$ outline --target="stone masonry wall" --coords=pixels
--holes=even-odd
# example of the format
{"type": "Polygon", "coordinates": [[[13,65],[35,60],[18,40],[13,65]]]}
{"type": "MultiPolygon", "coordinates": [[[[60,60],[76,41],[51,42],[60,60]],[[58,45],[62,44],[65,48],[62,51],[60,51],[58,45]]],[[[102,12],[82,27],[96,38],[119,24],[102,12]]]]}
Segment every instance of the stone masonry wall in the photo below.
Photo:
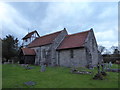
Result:
{"type": "MultiPolygon", "coordinates": [[[[36,53],[35,60],[35,64],[39,65],[39,63],[40,65],[42,61],[43,62],[47,59],[43,58],[43,48],[46,52],[47,54],[47,51],[52,51],[51,50],[51,45],[50,44],[48,45],[41,46],[39,47],[35,47],[31,49],[34,49],[36,53]]],[[[51,56],[50,58],[51,55],[49,55],[49,60],[51,60],[51,56]]],[[[50,53],[51,52],[49,52],[49,53],[50,53]]]]}
{"type": "Polygon", "coordinates": [[[87,65],[86,56],[86,52],[84,48],[81,48],[77,49],[73,49],[73,58],[71,58],[71,49],[65,50],[63,50],[59,51],[59,62],[60,66],[71,67],[73,66],[78,67],[85,67],[87,65]]]}
{"type": "MultiPolygon", "coordinates": [[[[98,63],[98,48],[96,40],[92,29],[89,33],[87,38],[86,41],[85,45],[86,49],[88,49],[89,52],[90,50],[91,57],[92,61],[91,59],[92,63],[91,64],[96,66],[98,63]]],[[[90,58],[88,55],[87,53],[87,58],[90,58]]],[[[87,60],[88,62],[89,62],[89,60],[87,60]]],[[[89,63],[88,63],[88,64],[89,64],[89,63]]]]}
{"type": "Polygon", "coordinates": [[[48,65],[53,65],[57,64],[57,53],[56,49],[60,44],[67,34],[67,31],[65,30],[63,30],[55,39],[52,44],[42,46],[38,47],[34,47],[33,49],[35,50],[36,54],[35,60],[35,64],[41,64],[41,63],[46,61],[50,64],[48,65]],[[44,55],[43,56],[43,51],[44,49],[47,55],[47,57],[43,57],[44,55]]]}
{"type": "Polygon", "coordinates": [[[39,58],[41,57],[39,57],[41,53],[40,48],[41,47],[35,47],[30,49],[34,49],[36,53],[35,60],[35,64],[38,65],[39,65],[39,58]]]}
{"type": "Polygon", "coordinates": [[[57,48],[65,37],[67,35],[68,35],[66,30],[64,29],[55,39],[53,44],[52,45],[52,65],[57,65],[58,63],[58,52],[56,50],[57,48]]]}
{"type": "Polygon", "coordinates": [[[51,47],[51,44],[48,45],[45,45],[45,46],[41,46],[41,57],[40,57],[40,61],[42,65],[43,62],[46,62],[48,65],[51,65],[51,56],[52,54],[51,55],[52,47],[51,47]],[[45,53],[44,53],[44,50],[45,50],[45,53]],[[45,55],[44,55],[45,54],[45,55]]]}

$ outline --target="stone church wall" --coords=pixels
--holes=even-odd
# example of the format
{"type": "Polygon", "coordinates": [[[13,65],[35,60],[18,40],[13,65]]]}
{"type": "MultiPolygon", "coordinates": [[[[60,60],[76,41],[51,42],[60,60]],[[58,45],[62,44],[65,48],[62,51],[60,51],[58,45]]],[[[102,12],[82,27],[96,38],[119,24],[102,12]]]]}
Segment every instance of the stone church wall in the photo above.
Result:
{"type": "Polygon", "coordinates": [[[91,63],[92,65],[96,65],[99,63],[97,62],[101,60],[100,58],[99,60],[98,49],[98,48],[96,40],[94,34],[92,30],[90,31],[85,42],[85,48],[79,48],[73,49],[64,50],[56,51],[57,47],[58,47],[65,37],[67,35],[68,35],[66,30],[63,30],[55,39],[52,44],[44,45],[45,46],[36,47],[32,48],[35,50],[36,54],[35,60],[35,64],[39,64],[38,65],[42,63],[42,62],[46,62],[50,65],[57,65],[69,67],[75,66],[78,67],[83,67],[91,63]],[[71,50],[73,51],[73,56],[71,59],[71,50]]]}
{"type": "MultiPolygon", "coordinates": [[[[91,64],[96,66],[98,63],[99,58],[98,57],[98,48],[96,40],[94,34],[92,29],[89,33],[85,43],[86,50],[87,49],[90,51],[91,55],[91,57],[92,61],[91,59],[92,63],[91,64]]],[[[90,57],[88,57],[88,54],[87,55],[87,56],[89,59],[90,57]]],[[[88,61],[90,60],[86,60],[88,61]]]]}
{"type": "MultiPolygon", "coordinates": [[[[38,47],[31,48],[34,49],[36,53],[35,60],[35,64],[39,65],[40,63],[45,61],[45,58],[43,56],[43,50],[45,50],[47,55],[47,51],[52,51],[51,50],[51,45],[49,45],[51,44],[42,46],[38,47]]],[[[49,60],[51,60],[51,56],[50,58],[51,54],[49,57],[49,60]]],[[[49,53],[50,53],[51,52],[49,52],[49,53]]]]}
{"type": "Polygon", "coordinates": [[[71,67],[75,67],[73,66],[78,67],[83,67],[87,65],[86,56],[86,52],[84,48],[81,48],[77,49],[73,49],[63,50],[59,51],[59,61],[58,59],[59,63],[60,66],[71,67]],[[73,50],[73,58],[71,58],[71,50],[73,50]]]}
{"type": "Polygon", "coordinates": [[[63,40],[64,39],[66,35],[68,35],[66,30],[63,30],[55,39],[53,44],[52,45],[52,65],[57,65],[58,64],[57,59],[58,55],[57,57],[58,54],[56,50],[57,48],[63,40]]]}
{"type": "Polygon", "coordinates": [[[35,47],[30,49],[34,49],[36,53],[35,60],[35,64],[38,65],[39,65],[39,57],[41,53],[41,50],[40,52],[41,48],[39,47],[35,47]]]}
{"type": "Polygon", "coordinates": [[[65,30],[63,30],[55,39],[52,44],[42,46],[38,47],[34,47],[33,49],[35,50],[36,54],[35,60],[35,64],[41,64],[42,62],[46,62],[46,61],[51,65],[56,65],[57,63],[57,53],[56,49],[65,37],[67,35],[67,31],[65,30]],[[44,57],[43,49],[44,51],[45,49],[46,56],[44,57]]]}

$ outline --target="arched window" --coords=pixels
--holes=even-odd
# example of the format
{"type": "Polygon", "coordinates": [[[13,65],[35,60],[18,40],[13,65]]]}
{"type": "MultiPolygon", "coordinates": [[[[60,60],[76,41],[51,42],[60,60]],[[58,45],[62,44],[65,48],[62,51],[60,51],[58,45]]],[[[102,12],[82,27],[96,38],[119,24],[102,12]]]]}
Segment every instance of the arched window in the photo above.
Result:
{"type": "Polygon", "coordinates": [[[43,48],[42,53],[43,58],[45,58],[46,54],[45,49],[44,50],[43,48]]]}
{"type": "Polygon", "coordinates": [[[36,49],[37,54],[39,51],[39,49],[36,49]]]}
{"type": "Polygon", "coordinates": [[[29,41],[27,40],[29,39],[25,39],[25,42],[29,41]]]}
{"type": "Polygon", "coordinates": [[[74,54],[73,50],[70,50],[70,57],[73,58],[74,58],[74,54]]]}
{"type": "Polygon", "coordinates": [[[93,52],[95,47],[94,46],[94,39],[92,39],[92,50],[93,52]]]}

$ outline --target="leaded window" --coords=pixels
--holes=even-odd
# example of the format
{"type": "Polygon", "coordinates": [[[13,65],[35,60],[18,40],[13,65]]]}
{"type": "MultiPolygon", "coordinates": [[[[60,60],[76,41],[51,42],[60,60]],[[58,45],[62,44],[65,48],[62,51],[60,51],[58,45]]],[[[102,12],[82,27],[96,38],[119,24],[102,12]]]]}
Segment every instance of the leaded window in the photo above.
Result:
{"type": "Polygon", "coordinates": [[[70,50],[70,57],[73,58],[74,58],[74,54],[73,50],[70,50]]]}

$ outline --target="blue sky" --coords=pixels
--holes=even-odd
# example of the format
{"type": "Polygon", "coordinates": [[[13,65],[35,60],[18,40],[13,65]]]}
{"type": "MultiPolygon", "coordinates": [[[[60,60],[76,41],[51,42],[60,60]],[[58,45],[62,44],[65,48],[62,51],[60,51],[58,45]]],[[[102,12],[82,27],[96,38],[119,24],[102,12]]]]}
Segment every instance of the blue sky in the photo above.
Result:
{"type": "Polygon", "coordinates": [[[9,2],[5,3],[0,3],[0,25],[2,25],[2,27],[0,27],[1,30],[2,28],[2,37],[9,34],[13,35],[21,40],[21,38],[25,36],[28,32],[28,28],[29,28],[29,32],[35,30],[37,30],[41,36],[47,34],[57,31],[61,30],[65,27],[67,30],[69,34],[75,33],[83,31],[88,30],[91,28],[93,28],[98,45],[102,45],[108,48],[114,45],[115,46],[119,45],[118,44],[118,3],[116,2],[70,2],[9,2]]]}

